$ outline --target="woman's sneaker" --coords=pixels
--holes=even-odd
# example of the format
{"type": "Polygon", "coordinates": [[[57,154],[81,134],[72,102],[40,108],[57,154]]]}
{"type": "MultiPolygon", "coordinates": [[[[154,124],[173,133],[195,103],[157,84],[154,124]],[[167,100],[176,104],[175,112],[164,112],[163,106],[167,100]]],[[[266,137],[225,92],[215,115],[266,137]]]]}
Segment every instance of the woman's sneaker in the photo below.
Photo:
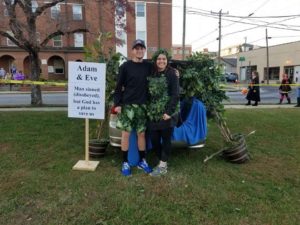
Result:
{"type": "Polygon", "coordinates": [[[127,163],[129,162],[124,162],[123,161],[122,166],[121,172],[123,176],[131,176],[131,169],[129,164],[127,163]]]}
{"type": "Polygon", "coordinates": [[[165,175],[167,172],[167,167],[160,167],[158,166],[153,169],[153,172],[150,173],[150,176],[155,176],[153,177],[158,176],[165,175]]]}
{"type": "Polygon", "coordinates": [[[151,173],[152,172],[152,168],[150,167],[146,161],[147,160],[143,160],[139,162],[137,167],[140,169],[143,169],[145,173],[151,173]]]}

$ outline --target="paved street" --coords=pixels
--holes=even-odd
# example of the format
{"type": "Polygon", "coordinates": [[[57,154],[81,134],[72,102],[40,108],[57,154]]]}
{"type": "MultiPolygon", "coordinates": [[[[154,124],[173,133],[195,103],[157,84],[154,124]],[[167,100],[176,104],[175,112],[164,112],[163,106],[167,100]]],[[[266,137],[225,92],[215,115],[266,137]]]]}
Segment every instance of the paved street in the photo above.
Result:
{"type": "MultiPolygon", "coordinates": [[[[266,86],[260,88],[261,103],[259,104],[277,104],[279,101],[279,94],[278,87],[270,86],[266,87],[266,86]]],[[[224,102],[224,104],[245,104],[247,101],[244,95],[242,95],[240,91],[233,91],[231,92],[227,92],[226,94],[230,99],[230,101],[228,102],[224,102]]],[[[294,87],[290,95],[293,104],[296,103],[296,88],[294,87]]],[[[283,104],[287,101],[285,100],[284,100],[283,104]]]]}
{"type": "MultiPolygon", "coordinates": [[[[16,91],[0,91],[0,107],[25,106],[30,106],[31,96],[28,92],[24,93],[16,91]]],[[[67,96],[67,92],[43,92],[43,102],[45,105],[62,106],[67,106],[68,102],[67,96]]],[[[261,101],[260,105],[264,105],[277,104],[279,100],[279,96],[278,87],[268,86],[269,87],[263,86],[265,87],[261,87],[261,101]]],[[[243,105],[246,103],[245,96],[241,94],[240,90],[242,86],[236,88],[233,84],[231,90],[226,93],[230,100],[228,101],[224,101],[224,105],[243,105]]],[[[296,88],[294,87],[291,94],[292,104],[296,104],[296,88]]],[[[284,106],[286,101],[285,99],[283,104],[284,106]]]]}

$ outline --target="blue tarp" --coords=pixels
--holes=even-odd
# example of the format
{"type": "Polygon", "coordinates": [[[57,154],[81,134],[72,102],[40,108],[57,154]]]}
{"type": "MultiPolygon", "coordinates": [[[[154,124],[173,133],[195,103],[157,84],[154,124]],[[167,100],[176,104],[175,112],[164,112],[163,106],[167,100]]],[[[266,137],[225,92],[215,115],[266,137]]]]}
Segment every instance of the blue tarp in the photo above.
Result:
{"type": "MultiPolygon", "coordinates": [[[[190,146],[206,139],[207,133],[206,109],[203,103],[195,98],[194,97],[192,103],[191,108],[185,120],[179,127],[175,127],[174,130],[172,140],[177,141],[182,141],[188,143],[190,146]]],[[[135,166],[138,164],[139,158],[137,143],[137,138],[136,131],[134,130],[130,133],[129,144],[128,161],[131,166],[135,166]]],[[[146,133],[147,141],[147,149],[151,149],[151,142],[149,137],[146,133]]],[[[181,106],[184,106],[185,102],[182,102],[181,106]]]]}
{"type": "Polygon", "coordinates": [[[189,144],[189,145],[193,145],[197,143],[206,139],[207,133],[206,109],[203,103],[197,99],[195,98],[194,97],[190,111],[186,119],[182,124],[181,126],[177,127],[174,128],[172,139],[176,141],[183,141],[189,144]]]}

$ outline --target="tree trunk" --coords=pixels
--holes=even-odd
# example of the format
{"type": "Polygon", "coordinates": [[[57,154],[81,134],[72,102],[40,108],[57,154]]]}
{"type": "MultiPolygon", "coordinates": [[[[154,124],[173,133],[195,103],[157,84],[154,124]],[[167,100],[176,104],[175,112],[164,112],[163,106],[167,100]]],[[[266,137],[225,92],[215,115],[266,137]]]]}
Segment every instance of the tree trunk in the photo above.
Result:
{"type": "MultiPolygon", "coordinates": [[[[38,81],[40,76],[40,66],[38,54],[38,51],[34,52],[31,52],[30,54],[31,72],[30,76],[32,81],[38,81]]],[[[41,89],[40,85],[32,85],[31,94],[31,105],[38,106],[42,105],[42,96],[41,89]]]]}

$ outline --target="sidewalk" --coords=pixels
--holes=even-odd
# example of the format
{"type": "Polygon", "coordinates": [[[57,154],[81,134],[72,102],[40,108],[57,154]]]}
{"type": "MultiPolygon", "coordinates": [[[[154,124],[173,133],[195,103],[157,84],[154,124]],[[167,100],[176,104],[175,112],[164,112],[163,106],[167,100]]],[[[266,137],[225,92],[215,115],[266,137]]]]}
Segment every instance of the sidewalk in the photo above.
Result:
{"type": "MultiPolygon", "coordinates": [[[[251,106],[241,105],[224,105],[224,108],[227,109],[244,109],[248,110],[265,109],[289,109],[287,108],[294,109],[300,109],[300,107],[295,107],[295,104],[284,104],[278,105],[280,104],[276,105],[261,105],[255,106],[249,105],[251,106]]],[[[0,112],[11,111],[55,111],[68,111],[68,109],[66,106],[60,107],[47,107],[49,106],[41,107],[17,107],[3,108],[2,109],[0,105],[0,112]]]]}
{"type": "Polygon", "coordinates": [[[251,106],[241,105],[227,105],[227,104],[223,106],[225,107],[223,108],[228,109],[268,109],[285,108],[291,108],[300,109],[300,107],[295,107],[296,104],[264,104],[259,104],[258,106],[254,106],[250,105],[251,106]]]}

